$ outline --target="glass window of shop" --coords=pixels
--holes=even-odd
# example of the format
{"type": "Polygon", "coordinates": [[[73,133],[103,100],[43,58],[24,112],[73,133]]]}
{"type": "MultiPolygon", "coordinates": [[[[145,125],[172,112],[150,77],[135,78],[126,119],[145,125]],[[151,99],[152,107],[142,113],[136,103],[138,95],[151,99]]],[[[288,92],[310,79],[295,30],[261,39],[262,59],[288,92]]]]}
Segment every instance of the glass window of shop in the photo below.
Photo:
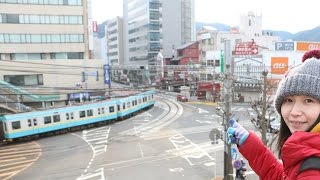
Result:
{"type": "Polygon", "coordinates": [[[43,75],[41,74],[38,74],[34,75],[4,75],[4,80],[9,83],[18,86],[26,86],[39,85],[43,85],[43,75]]]}

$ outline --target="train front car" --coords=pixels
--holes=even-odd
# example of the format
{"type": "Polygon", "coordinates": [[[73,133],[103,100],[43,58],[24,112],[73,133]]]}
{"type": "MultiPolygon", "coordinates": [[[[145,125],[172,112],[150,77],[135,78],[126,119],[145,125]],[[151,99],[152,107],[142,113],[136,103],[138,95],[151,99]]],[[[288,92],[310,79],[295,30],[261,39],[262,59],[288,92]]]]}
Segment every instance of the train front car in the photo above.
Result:
{"type": "Polygon", "coordinates": [[[3,121],[4,117],[2,116],[0,116],[0,141],[4,141],[5,137],[4,138],[5,134],[4,135],[5,132],[4,131],[5,125],[3,121]]]}

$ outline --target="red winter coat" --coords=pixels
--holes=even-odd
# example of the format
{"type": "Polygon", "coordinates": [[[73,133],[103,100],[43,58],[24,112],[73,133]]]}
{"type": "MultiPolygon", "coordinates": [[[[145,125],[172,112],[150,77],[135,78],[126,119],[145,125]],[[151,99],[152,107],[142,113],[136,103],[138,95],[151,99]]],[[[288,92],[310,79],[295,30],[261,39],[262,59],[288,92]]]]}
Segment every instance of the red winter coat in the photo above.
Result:
{"type": "Polygon", "coordinates": [[[260,138],[254,133],[250,132],[247,140],[239,147],[239,152],[247,159],[249,163],[251,168],[257,173],[261,180],[304,180],[320,180],[320,170],[308,170],[298,173],[298,171],[304,159],[311,156],[315,156],[320,157],[320,133],[300,132],[296,132],[291,135],[287,140],[282,148],[281,158],[283,162],[283,165],[268,148],[264,146],[260,138]]]}

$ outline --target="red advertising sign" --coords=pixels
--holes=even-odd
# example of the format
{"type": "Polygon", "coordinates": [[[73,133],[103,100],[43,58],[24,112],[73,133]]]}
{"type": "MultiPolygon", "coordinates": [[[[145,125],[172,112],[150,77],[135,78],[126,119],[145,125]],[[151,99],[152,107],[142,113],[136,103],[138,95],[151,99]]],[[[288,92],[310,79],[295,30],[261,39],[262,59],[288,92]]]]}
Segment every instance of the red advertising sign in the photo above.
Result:
{"type": "Polygon", "coordinates": [[[233,51],[232,52],[233,55],[254,55],[258,54],[258,46],[253,42],[243,42],[241,43],[237,43],[235,47],[235,50],[233,51]]]}

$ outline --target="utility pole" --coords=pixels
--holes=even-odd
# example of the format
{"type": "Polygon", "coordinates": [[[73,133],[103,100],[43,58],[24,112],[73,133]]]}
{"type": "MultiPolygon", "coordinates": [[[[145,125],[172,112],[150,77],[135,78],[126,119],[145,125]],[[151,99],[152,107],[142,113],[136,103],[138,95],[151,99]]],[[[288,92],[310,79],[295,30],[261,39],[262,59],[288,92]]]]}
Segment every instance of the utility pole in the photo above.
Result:
{"type": "Polygon", "coordinates": [[[233,82],[232,77],[232,70],[231,68],[232,64],[231,49],[231,45],[230,40],[225,40],[224,49],[225,70],[224,87],[224,94],[225,114],[225,118],[223,118],[223,122],[225,134],[225,139],[224,144],[225,142],[224,151],[224,180],[232,180],[233,178],[233,171],[231,155],[231,147],[232,146],[227,143],[227,135],[226,133],[229,126],[229,121],[231,117],[231,104],[232,86],[233,82]]]}
{"type": "Polygon", "coordinates": [[[261,122],[262,135],[262,139],[264,144],[267,144],[266,135],[267,127],[266,123],[266,119],[267,103],[266,105],[267,97],[267,77],[268,71],[264,70],[262,73],[263,77],[263,81],[262,96],[262,115],[261,120],[260,124],[261,122]]]}

